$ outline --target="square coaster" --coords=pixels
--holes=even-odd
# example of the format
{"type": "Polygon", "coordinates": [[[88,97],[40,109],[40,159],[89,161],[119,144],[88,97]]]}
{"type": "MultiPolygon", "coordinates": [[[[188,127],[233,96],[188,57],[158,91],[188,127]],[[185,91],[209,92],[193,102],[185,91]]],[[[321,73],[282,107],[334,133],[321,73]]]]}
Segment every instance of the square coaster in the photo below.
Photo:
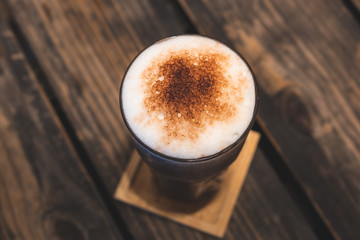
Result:
{"type": "Polygon", "coordinates": [[[116,190],[114,197],[119,200],[134,206],[156,214],[182,224],[215,236],[222,237],[225,232],[242,186],[257,147],[261,135],[257,132],[251,130],[242,150],[237,158],[224,173],[222,186],[221,189],[212,200],[199,208],[195,204],[186,203],[170,199],[160,194],[153,180],[151,172],[147,164],[142,161],[138,153],[135,150],[116,190]]]}

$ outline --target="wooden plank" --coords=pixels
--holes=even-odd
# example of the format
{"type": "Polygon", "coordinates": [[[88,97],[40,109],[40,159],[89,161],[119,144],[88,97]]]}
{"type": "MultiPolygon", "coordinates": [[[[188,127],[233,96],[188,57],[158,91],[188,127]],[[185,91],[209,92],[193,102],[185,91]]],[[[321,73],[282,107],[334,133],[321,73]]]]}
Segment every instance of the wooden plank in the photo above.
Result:
{"type": "Polygon", "coordinates": [[[350,14],[341,1],[330,1],[318,0],[306,3],[297,1],[245,1],[237,2],[229,0],[225,1],[194,1],[180,0],[181,4],[201,33],[219,38],[233,46],[248,59],[261,86],[262,98],[260,109],[260,122],[269,133],[271,138],[301,181],[303,186],[309,197],[314,203],[319,213],[327,223],[334,236],[345,239],[360,239],[360,229],[357,225],[360,221],[360,137],[360,108],[359,104],[360,94],[360,26],[350,14]]]}
{"type": "Polygon", "coordinates": [[[357,13],[360,17],[360,0],[347,0],[352,3],[353,3],[354,6],[357,11],[357,13]]]}
{"type": "MultiPolygon", "coordinates": [[[[121,79],[126,67],[134,56],[145,46],[161,38],[176,34],[184,33],[187,27],[183,23],[172,7],[167,1],[147,1],[143,0],[131,1],[114,0],[102,1],[70,1],[40,0],[36,1],[8,0],[9,4],[16,20],[35,53],[46,76],[62,108],[72,125],[76,135],[88,153],[89,159],[98,171],[109,194],[113,195],[122,172],[133,149],[121,120],[118,104],[118,91],[121,79]]],[[[275,239],[315,239],[312,231],[261,153],[257,153],[253,167],[250,171],[250,187],[245,187],[243,199],[239,201],[225,237],[229,239],[248,239],[273,237],[275,239]]],[[[210,236],[192,230],[121,203],[117,203],[117,209],[126,223],[134,239],[211,239],[210,236]]]]}
{"type": "Polygon", "coordinates": [[[107,209],[66,138],[63,130],[35,81],[33,74],[27,65],[24,55],[19,48],[12,33],[6,25],[0,19],[0,239],[39,239],[123,239],[107,209]]]}

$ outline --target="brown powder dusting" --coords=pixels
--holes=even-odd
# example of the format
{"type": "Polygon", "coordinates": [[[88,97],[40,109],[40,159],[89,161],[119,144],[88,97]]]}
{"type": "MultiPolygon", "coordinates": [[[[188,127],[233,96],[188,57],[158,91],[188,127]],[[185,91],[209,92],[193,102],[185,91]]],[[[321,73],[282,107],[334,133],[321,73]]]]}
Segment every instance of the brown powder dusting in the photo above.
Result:
{"type": "Polygon", "coordinates": [[[164,136],[165,143],[169,143],[170,139],[191,139],[195,140],[201,132],[215,121],[223,121],[230,120],[234,114],[235,107],[227,102],[229,91],[223,90],[228,88],[229,84],[228,78],[224,76],[225,69],[228,65],[229,56],[223,54],[208,52],[204,52],[195,54],[184,51],[169,54],[169,57],[154,60],[150,67],[143,72],[142,77],[146,79],[144,104],[148,112],[160,117],[152,121],[161,121],[167,136],[164,136]]]}

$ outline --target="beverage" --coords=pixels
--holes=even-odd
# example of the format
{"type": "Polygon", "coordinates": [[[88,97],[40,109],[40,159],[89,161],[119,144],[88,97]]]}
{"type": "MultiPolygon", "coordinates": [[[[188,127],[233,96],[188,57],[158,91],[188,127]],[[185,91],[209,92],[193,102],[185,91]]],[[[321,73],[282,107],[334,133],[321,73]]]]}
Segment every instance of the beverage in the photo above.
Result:
{"type": "Polygon", "coordinates": [[[131,64],[124,77],[120,92],[120,103],[123,117],[135,142],[136,147],[143,158],[152,168],[156,175],[168,183],[174,181],[178,189],[189,185],[195,191],[201,192],[195,185],[204,186],[204,181],[208,182],[225,169],[237,156],[255,118],[257,105],[257,94],[255,80],[251,71],[245,61],[236,53],[222,43],[205,37],[194,35],[183,35],[165,39],[149,47],[139,54],[131,64]]]}

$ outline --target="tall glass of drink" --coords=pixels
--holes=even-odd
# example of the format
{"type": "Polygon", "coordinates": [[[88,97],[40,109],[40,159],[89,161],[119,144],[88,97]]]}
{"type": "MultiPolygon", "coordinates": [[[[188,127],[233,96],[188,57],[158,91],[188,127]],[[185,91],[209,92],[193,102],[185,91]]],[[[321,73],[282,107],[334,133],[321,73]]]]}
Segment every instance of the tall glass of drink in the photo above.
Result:
{"type": "Polygon", "coordinates": [[[125,73],[120,90],[120,107],[123,119],[133,139],[136,148],[143,160],[150,166],[157,184],[164,194],[181,199],[193,201],[208,198],[216,193],[221,185],[221,175],[237,157],[255,120],[258,103],[258,94],[256,81],[253,73],[243,57],[220,42],[209,38],[197,35],[180,35],[162,40],[143,50],[132,62],[125,73]]]}

